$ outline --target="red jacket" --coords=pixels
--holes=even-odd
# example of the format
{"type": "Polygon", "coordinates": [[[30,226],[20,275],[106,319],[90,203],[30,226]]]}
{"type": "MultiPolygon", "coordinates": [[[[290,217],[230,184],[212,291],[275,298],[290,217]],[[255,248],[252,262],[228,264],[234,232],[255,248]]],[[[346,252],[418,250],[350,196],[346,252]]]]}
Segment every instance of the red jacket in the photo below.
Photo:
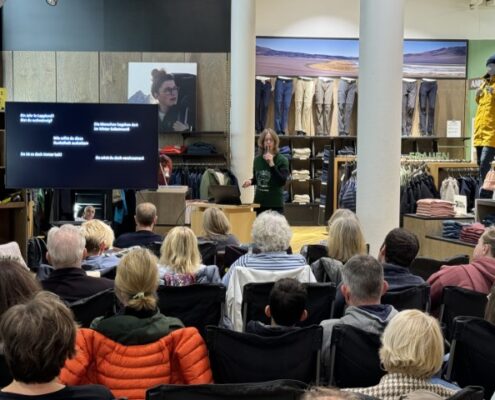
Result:
{"type": "Polygon", "coordinates": [[[206,345],[196,329],[190,327],[174,331],[155,342],[142,345],[133,345],[125,346],[110,339],[95,330],[82,328],[77,332],[76,347],[76,355],[67,361],[60,375],[61,382],[68,385],[101,384],[109,388],[115,397],[126,397],[130,400],[140,400],[145,399],[145,393],[148,388],[160,384],[201,384],[212,383],[212,377],[206,345]]]}
{"type": "Polygon", "coordinates": [[[495,282],[495,258],[489,257],[479,257],[471,262],[470,264],[454,266],[442,266],[440,270],[434,274],[430,276],[427,282],[431,287],[431,309],[434,310],[441,305],[442,289],[447,286],[456,286],[484,293],[488,293],[495,282]]]}

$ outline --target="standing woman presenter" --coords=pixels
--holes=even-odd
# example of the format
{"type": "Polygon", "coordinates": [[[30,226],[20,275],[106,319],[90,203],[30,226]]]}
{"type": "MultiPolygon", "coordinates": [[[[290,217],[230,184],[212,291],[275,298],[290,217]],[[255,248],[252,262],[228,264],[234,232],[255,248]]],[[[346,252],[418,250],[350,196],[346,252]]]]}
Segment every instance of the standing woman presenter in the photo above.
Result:
{"type": "Polygon", "coordinates": [[[257,209],[257,214],[270,209],[283,214],[283,191],[289,172],[289,164],[287,158],[279,153],[279,138],[273,129],[264,129],[260,135],[258,142],[259,155],[255,157],[253,164],[253,178],[244,181],[242,187],[246,188],[252,185],[256,185],[254,202],[260,204],[260,208],[257,209]]]}

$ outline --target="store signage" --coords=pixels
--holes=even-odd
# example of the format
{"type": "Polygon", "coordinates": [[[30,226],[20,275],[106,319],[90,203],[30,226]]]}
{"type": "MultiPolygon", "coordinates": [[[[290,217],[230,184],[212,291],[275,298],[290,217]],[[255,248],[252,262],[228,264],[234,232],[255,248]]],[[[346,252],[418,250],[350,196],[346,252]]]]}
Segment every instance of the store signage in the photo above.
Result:
{"type": "Polygon", "coordinates": [[[456,138],[461,137],[461,121],[459,120],[448,120],[447,123],[447,132],[446,136],[449,138],[456,138]]]}
{"type": "Polygon", "coordinates": [[[463,216],[467,214],[467,196],[459,195],[454,195],[454,208],[456,216],[463,216]]]}
{"type": "Polygon", "coordinates": [[[472,79],[469,79],[468,82],[468,90],[477,90],[481,85],[483,81],[483,78],[476,78],[472,79]]]}

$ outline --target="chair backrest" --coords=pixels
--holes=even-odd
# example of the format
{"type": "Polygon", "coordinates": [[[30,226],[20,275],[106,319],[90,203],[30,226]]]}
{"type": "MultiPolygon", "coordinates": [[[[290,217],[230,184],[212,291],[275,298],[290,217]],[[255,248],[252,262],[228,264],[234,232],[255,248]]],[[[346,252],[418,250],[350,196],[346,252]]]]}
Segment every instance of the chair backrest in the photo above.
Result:
{"type": "Polygon", "coordinates": [[[216,264],[219,270],[220,275],[222,278],[225,274],[225,265],[224,261],[225,257],[225,249],[221,250],[217,250],[216,255],[216,264]]]}
{"type": "Polygon", "coordinates": [[[155,241],[142,246],[144,247],[151,251],[156,257],[160,258],[160,256],[162,241],[155,241]]]}
{"type": "Polygon", "coordinates": [[[452,339],[453,327],[453,322],[456,317],[461,316],[484,317],[484,312],[487,302],[487,298],[486,294],[459,287],[451,286],[443,287],[442,296],[442,302],[440,312],[440,320],[444,329],[444,333],[447,340],[452,339]]]}
{"type": "Polygon", "coordinates": [[[495,365],[495,326],[487,321],[476,317],[456,317],[454,320],[452,341],[450,354],[446,377],[447,380],[456,382],[462,387],[469,385],[483,386],[486,399],[490,399],[495,391],[495,381],[494,377],[495,365]]]}
{"type": "MultiPolygon", "coordinates": [[[[308,326],[318,324],[322,321],[332,317],[333,305],[336,293],[336,286],[332,283],[305,283],[308,295],[306,308],[308,311],[308,318],[304,321],[298,324],[298,326],[308,326]]],[[[267,324],[271,323],[264,313],[265,306],[269,303],[269,294],[275,282],[266,282],[264,283],[250,283],[245,285],[243,289],[243,301],[242,305],[243,321],[243,326],[245,331],[248,322],[252,320],[257,320],[267,324]]]]}
{"type": "Polygon", "coordinates": [[[158,295],[158,305],[162,314],[180,319],[186,327],[195,326],[204,337],[205,334],[205,327],[208,325],[218,325],[223,315],[223,308],[225,301],[226,288],[222,285],[212,284],[194,284],[187,286],[180,287],[166,286],[160,286],[157,291],[158,295]]]}
{"type": "Polygon", "coordinates": [[[68,304],[74,314],[75,320],[83,327],[87,328],[95,318],[102,316],[114,314],[116,309],[116,300],[113,289],[107,289],[89,297],[75,301],[68,304]]]}
{"type": "Polygon", "coordinates": [[[327,257],[328,255],[328,250],[326,246],[319,244],[309,244],[311,245],[307,245],[306,260],[309,265],[323,257],[327,257]]]}
{"type": "Polygon", "coordinates": [[[193,399],[197,400],[218,399],[266,400],[296,400],[300,398],[308,388],[308,385],[299,381],[282,379],[273,381],[250,383],[226,384],[183,385],[162,385],[149,389],[146,394],[146,400],[188,400],[193,399]]]}
{"type": "Polygon", "coordinates": [[[309,327],[301,328],[276,337],[265,337],[252,334],[238,332],[216,327],[207,327],[207,334],[206,339],[214,382],[219,383],[238,383],[257,382],[280,379],[293,379],[308,383],[319,384],[320,355],[323,327],[314,325],[309,327]]]}
{"type": "Polygon", "coordinates": [[[369,333],[349,325],[339,324],[333,327],[331,340],[330,363],[330,385],[334,385],[341,388],[356,387],[367,387],[377,385],[381,378],[386,373],[380,368],[379,349],[381,344],[379,335],[369,333]]]}
{"type": "Polygon", "coordinates": [[[457,392],[453,395],[447,398],[447,400],[482,400],[485,398],[484,395],[484,391],[483,387],[479,386],[466,386],[457,392]]]}
{"type": "Polygon", "coordinates": [[[422,285],[414,286],[395,291],[388,291],[382,296],[381,301],[382,304],[388,304],[393,305],[396,309],[400,311],[408,309],[417,309],[423,311],[428,311],[430,303],[430,286],[426,284],[422,285]]]}
{"type": "Polygon", "coordinates": [[[203,264],[208,265],[216,265],[216,259],[217,247],[215,242],[211,241],[199,241],[198,244],[199,251],[201,255],[202,261],[203,264]]]}
{"type": "Polygon", "coordinates": [[[428,278],[439,270],[441,266],[446,265],[458,265],[465,264],[469,263],[469,255],[457,255],[450,258],[443,260],[439,260],[427,257],[416,257],[411,264],[410,271],[415,275],[422,277],[426,281],[428,278]]]}

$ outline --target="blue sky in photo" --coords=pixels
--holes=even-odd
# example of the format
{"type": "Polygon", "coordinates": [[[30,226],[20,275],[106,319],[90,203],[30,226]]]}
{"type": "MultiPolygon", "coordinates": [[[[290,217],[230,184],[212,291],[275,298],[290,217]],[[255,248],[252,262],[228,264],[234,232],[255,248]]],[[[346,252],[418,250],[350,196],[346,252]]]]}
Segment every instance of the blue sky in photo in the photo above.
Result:
{"type": "MultiPolygon", "coordinates": [[[[266,47],[274,50],[305,53],[308,54],[317,54],[352,57],[358,57],[359,53],[359,44],[358,39],[324,39],[302,38],[257,38],[255,43],[259,46],[266,47]]],[[[447,47],[467,46],[466,41],[436,41],[406,40],[404,43],[404,54],[413,53],[420,53],[447,47]]]]}

